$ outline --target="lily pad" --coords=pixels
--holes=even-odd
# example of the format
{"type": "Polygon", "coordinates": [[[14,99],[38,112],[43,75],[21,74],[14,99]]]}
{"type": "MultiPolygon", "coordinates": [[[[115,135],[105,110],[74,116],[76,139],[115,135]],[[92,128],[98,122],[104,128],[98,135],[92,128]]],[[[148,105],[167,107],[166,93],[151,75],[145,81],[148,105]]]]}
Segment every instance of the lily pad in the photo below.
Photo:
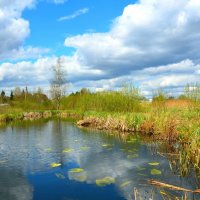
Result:
{"type": "Polygon", "coordinates": [[[127,158],[130,159],[139,157],[139,155],[137,154],[130,154],[132,155],[128,155],[127,158]]]}
{"type": "Polygon", "coordinates": [[[151,171],[151,175],[161,175],[162,173],[160,170],[156,169],[152,169],[151,171]]]}
{"type": "Polygon", "coordinates": [[[115,178],[111,177],[107,176],[109,177],[105,177],[101,179],[97,179],[96,181],[96,185],[101,187],[111,184],[115,183],[115,178]]]}
{"type": "Polygon", "coordinates": [[[73,149],[67,148],[66,147],[63,151],[63,153],[68,153],[73,151],[73,149]]]}
{"type": "Polygon", "coordinates": [[[91,147],[85,146],[84,146],[79,149],[83,150],[87,150],[91,147]]]}
{"type": "Polygon", "coordinates": [[[109,144],[102,144],[102,147],[111,147],[113,145],[109,144]]]}
{"type": "Polygon", "coordinates": [[[151,163],[147,163],[152,166],[156,166],[160,164],[157,162],[149,162],[151,163]]]}
{"type": "Polygon", "coordinates": [[[80,168],[73,168],[68,171],[71,173],[79,173],[84,171],[84,169],[80,168]]]}
{"type": "Polygon", "coordinates": [[[132,181],[127,181],[123,182],[120,186],[121,188],[126,187],[131,184],[132,181]]]}
{"type": "Polygon", "coordinates": [[[55,174],[57,178],[61,179],[65,179],[65,176],[64,175],[60,173],[57,173],[55,174]]]}
{"type": "Polygon", "coordinates": [[[54,162],[49,165],[53,168],[55,168],[61,166],[61,164],[60,163],[56,163],[54,162]]]}

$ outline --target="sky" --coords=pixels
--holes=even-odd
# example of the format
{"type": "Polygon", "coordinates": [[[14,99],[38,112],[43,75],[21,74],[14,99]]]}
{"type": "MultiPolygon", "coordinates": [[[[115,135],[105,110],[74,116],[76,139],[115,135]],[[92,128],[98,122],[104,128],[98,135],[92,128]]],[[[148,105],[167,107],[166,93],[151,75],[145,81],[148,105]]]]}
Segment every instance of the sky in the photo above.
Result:
{"type": "Polygon", "coordinates": [[[68,92],[76,91],[84,87],[97,91],[118,89],[125,83],[134,85],[140,89],[143,95],[147,96],[151,96],[153,91],[161,88],[171,94],[176,95],[180,94],[183,90],[184,86],[189,83],[200,83],[200,0],[95,0],[96,1],[87,0],[0,0],[0,88],[9,91],[18,86],[32,88],[43,87],[47,92],[52,74],[52,66],[56,64],[58,57],[61,58],[63,67],[66,72],[69,86],[68,92]]]}

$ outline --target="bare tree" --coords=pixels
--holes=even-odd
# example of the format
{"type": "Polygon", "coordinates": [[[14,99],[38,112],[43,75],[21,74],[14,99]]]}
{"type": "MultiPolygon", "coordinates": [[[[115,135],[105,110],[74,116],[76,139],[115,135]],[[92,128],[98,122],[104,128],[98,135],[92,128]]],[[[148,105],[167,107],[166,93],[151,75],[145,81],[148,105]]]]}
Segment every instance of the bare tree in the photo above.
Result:
{"type": "Polygon", "coordinates": [[[61,98],[65,95],[67,83],[66,76],[66,74],[63,68],[62,64],[62,60],[63,59],[59,58],[57,60],[56,66],[55,64],[52,68],[53,70],[53,77],[50,82],[51,86],[50,92],[51,94],[52,99],[55,101],[57,110],[60,110],[61,98]]]}

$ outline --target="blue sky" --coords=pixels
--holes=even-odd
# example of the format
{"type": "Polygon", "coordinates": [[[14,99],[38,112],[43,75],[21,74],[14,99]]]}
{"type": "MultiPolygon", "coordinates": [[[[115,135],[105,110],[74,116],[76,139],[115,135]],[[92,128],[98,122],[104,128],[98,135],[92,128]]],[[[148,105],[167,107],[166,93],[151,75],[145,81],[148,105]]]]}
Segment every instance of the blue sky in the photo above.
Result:
{"type": "Polygon", "coordinates": [[[0,0],[0,89],[4,89],[8,91],[18,86],[23,87],[27,86],[33,89],[39,87],[43,87],[48,93],[49,81],[52,75],[52,67],[60,56],[62,62],[63,68],[66,72],[69,83],[69,92],[78,90],[85,87],[95,91],[118,89],[125,83],[130,83],[139,87],[142,93],[146,96],[151,96],[153,91],[159,88],[164,89],[170,93],[176,95],[180,94],[187,83],[200,83],[200,17],[199,13],[200,7],[200,0],[138,0],[137,2],[133,0],[97,0],[95,1],[87,0],[0,0]]]}
{"type": "Polygon", "coordinates": [[[61,4],[47,3],[46,1],[42,1],[37,3],[35,9],[28,9],[23,12],[22,16],[30,22],[31,33],[25,42],[25,45],[37,46],[49,48],[57,55],[68,54],[73,49],[64,47],[64,41],[66,37],[81,34],[88,32],[105,32],[109,31],[111,25],[113,20],[123,12],[124,7],[131,3],[134,3],[134,0],[109,0],[109,2],[106,0],[98,0],[94,1],[88,0],[69,0],[68,2],[61,4]],[[86,13],[69,20],[58,21],[59,18],[65,16],[69,16],[73,14],[77,11],[83,9],[89,10],[86,13]]]}

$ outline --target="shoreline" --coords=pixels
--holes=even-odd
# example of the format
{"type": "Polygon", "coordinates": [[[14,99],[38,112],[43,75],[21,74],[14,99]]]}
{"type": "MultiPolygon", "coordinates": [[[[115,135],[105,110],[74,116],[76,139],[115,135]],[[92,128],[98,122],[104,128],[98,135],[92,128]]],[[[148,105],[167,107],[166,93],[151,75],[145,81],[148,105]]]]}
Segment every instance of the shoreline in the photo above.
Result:
{"type": "Polygon", "coordinates": [[[4,124],[14,121],[24,121],[28,120],[31,121],[43,119],[50,119],[56,117],[63,119],[71,119],[75,120],[77,126],[82,127],[94,128],[99,130],[110,131],[116,131],[120,133],[127,133],[131,134],[135,133],[139,133],[143,136],[147,136],[149,137],[154,136],[154,139],[160,139],[165,140],[170,142],[177,141],[181,133],[179,133],[175,130],[177,124],[173,122],[169,123],[165,125],[165,132],[162,132],[159,127],[156,126],[156,122],[154,119],[150,119],[146,113],[115,113],[93,112],[83,112],[63,110],[57,111],[59,110],[45,110],[41,111],[19,112],[14,113],[0,114],[0,126],[2,122],[4,124]]]}

